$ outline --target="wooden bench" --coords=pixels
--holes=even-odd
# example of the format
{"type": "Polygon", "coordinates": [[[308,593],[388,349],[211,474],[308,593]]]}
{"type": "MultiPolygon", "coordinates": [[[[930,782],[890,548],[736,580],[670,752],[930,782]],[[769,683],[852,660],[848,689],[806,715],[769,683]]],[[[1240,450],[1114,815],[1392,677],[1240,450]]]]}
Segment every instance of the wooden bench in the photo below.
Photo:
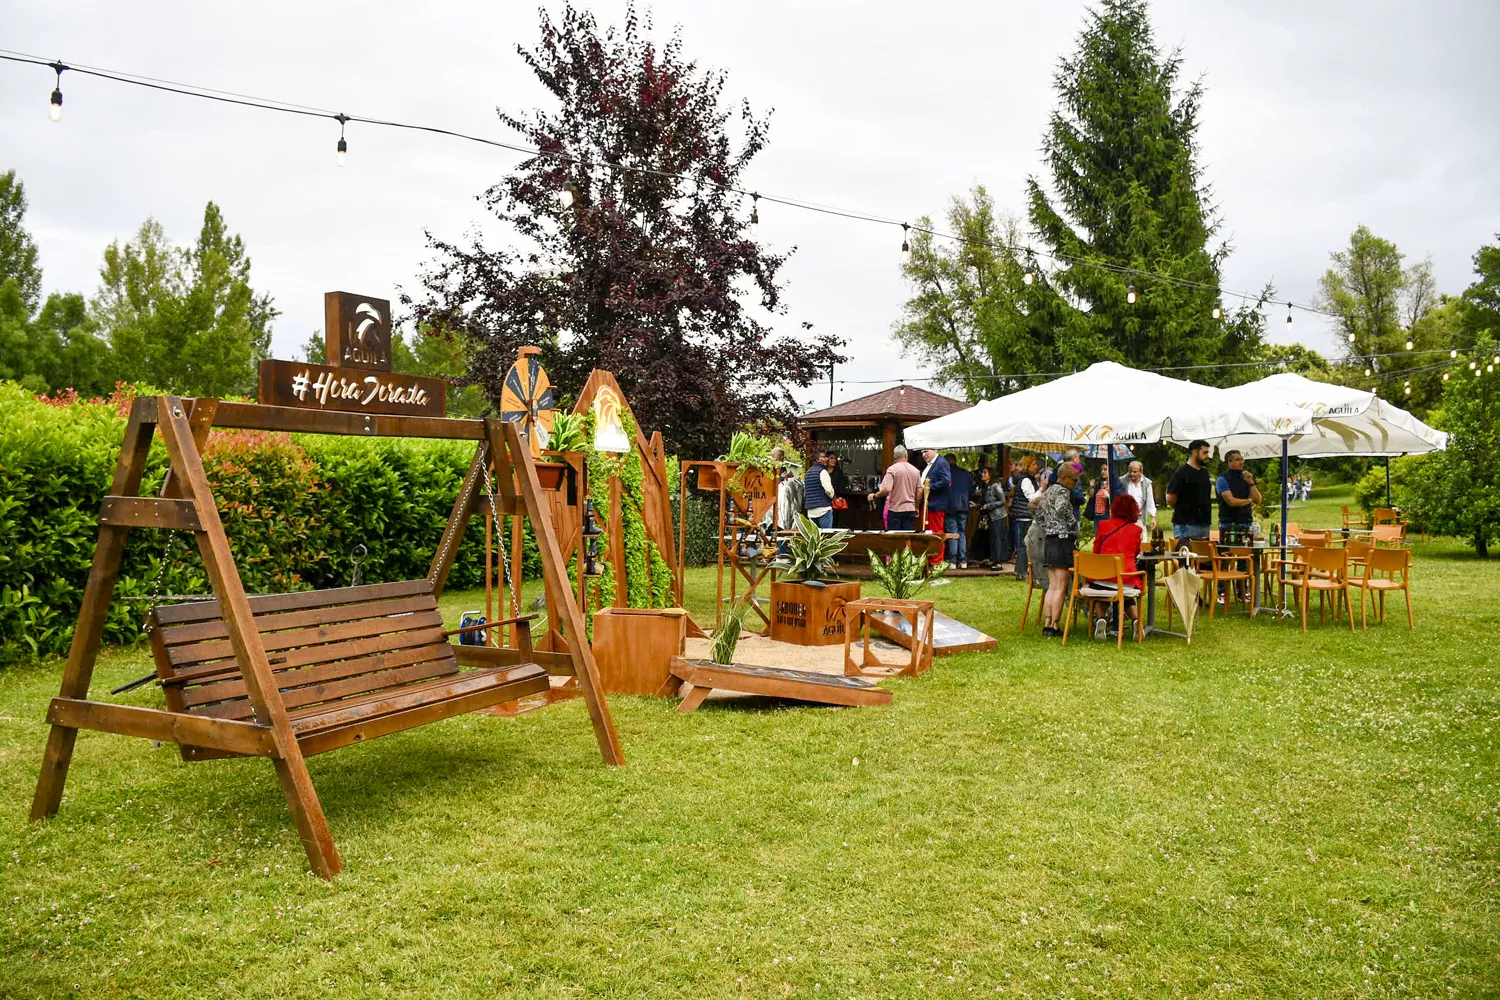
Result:
{"type": "MultiPolygon", "coordinates": [[[[548,690],[549,669],[533,661],[528,619],[488,625],[515,624],[521,648],[504,652],[519,661],[461,673],[457,652],[479,651],[467,661],[502,650],[450,645],[429,581],[423,580],[248,598],[250,608],[302,753],[308,756],[548,690]]],[[[257,723],[217,601],[156,607],[149,615],[151,646],[169,710],[214,719],[257,723]]],[[[196,760],[238,755],[229,749],[188,744],[181,745],[183,759],[196,760]]]]}

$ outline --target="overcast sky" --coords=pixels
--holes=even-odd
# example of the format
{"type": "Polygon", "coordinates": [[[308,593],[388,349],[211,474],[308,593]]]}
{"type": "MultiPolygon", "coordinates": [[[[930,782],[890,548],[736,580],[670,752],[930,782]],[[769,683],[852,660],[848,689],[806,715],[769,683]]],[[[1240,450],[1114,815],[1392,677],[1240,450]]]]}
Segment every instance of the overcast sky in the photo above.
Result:
{"type": "MultiPolygon", "coordinates": [[[[1152,7],[1157,43],[1183,49],[1186,78],[1205,77],[1201,155],[1234,250],[1224,271],[1225,288],[1253,289],[1272,279],[1283,297],[1309,302],[1329,256],[1362,223],[1414,258],[1432,256],[1440,289],[1457,293],[1470,282],[1470,256],[1500,230],[1500,4],[1490,0],[1408,3],[1162,0],[1152,7]]],[[[395,297],[428,258],[423,229],[453,239],[486,219],[474,197],[518,162],[516,155],[442,137],[352,126],[348,167],[334,167],[335,124],[212,103],[66,74],[64,122],[47,121],[50,70],[0,62],[0,170],[16,168],[25,183],[47,290],[95,292],[102,249],[154,215],[177,243],[191,243],[211,198],[250,248],[255,287],[276,297],[275,355],[290,358],[322,323],[322,292],[336,288],[395,297]]],[[[773,113],[770,146],[753,164],[746,183],[759,190],[899,218],[941,214],[950,196],[983,182],[1001,210],[1021,214],[1024,177],[1040,170],[1039,142],[1053,103],[1050,76],[1083,25],[1084,3],[673,3],[651,6],[659,38],[680,25],[688,54],[729,74],[727,93],[773,113]]],[[[536,11],[530,4],[284,2],[229,4],[138,2],[6,4],[0,48],[374,117],[387,117],[513,140],[495,119],[494,108],[523,109],[548,99],[514,51],[537,40],[536,11]]],[[[857,397],[902,374],[921,376],[888,336],[906,294],[898,270],[899,231],[763,204],[761,238],[776,248],[798,247],[785,272],[788,313],[774,322],[789,333],[805,321],[849,339],[852,360],[836,372],[835,400],[857,397]]],[[[1317,320],[1300,315],[1289,338],[1277,312],[1271,335],[1327,350],[1332,341],[1317,320]]],[[[623,2],[593,4],[601,21],[619,21],[623,2]]],[[[826,384],[806,397],[827,406],[826,384]]]]}

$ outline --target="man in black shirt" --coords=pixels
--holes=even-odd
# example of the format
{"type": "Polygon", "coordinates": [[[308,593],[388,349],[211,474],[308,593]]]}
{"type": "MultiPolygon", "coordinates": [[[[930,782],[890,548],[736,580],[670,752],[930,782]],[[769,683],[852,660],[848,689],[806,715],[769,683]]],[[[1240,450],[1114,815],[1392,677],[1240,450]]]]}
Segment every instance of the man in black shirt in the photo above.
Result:
{"type": "Polygon", "coordinates": [[[1189,445],[1187,462],[1175,471],[1167,486],[1167,501],[1174,508],[1173,525],[1173,536],[1175,540],[1206,539],[1209,534],[1212,517],[1213,481],[1207,467],[1210,455],[1210,446],[1204,440],[1195,440],[1189,445]]]}

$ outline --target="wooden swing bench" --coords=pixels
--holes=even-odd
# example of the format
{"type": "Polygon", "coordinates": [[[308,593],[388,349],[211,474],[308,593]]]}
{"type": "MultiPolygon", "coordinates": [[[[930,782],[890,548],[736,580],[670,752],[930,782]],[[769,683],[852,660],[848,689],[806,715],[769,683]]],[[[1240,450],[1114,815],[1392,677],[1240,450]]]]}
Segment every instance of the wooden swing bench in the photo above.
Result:
{"type": "Polygon", "coordinates": [[[168,396],[135,398],[111,489],[101,509],[101,531],[60,691],[46,714],[51,728],[30,816],[37,821],[57,812],[78,729],[91,729],[178,743],[185,761],[247,755],[271,757],[314,872],[330,878],[342,865],[307,769],[306,757],[546,691],[552,674],[575,677],[587,704],[602,756],[610,765],[624,762],[550,520],[530,452],[514,424],[497,421],[329,412],[168,396]],[[476,440],[476,452],[426,579],[254,597],[245,595],[199,456],[211,426],[476,440]],[[450,644],[437,604],[459,541],[485,492],[481,484],[492,462],[501,496],[493,501],[498,512],[532,518],[549,592],[564,595],[552,610],[567,644],[565,653],[532,649],[528,617],[488,623],[487,628],[513,625],[516,648],[450,644]],[[88,691],[127,533],[138,526],[194,532],[215,599],[156,607],[147,614],[150,643],[167,710],[89,701],[88,691]],[[137,496],[154,429],[161,433],[172,465],[158,497],[137,496]]]}

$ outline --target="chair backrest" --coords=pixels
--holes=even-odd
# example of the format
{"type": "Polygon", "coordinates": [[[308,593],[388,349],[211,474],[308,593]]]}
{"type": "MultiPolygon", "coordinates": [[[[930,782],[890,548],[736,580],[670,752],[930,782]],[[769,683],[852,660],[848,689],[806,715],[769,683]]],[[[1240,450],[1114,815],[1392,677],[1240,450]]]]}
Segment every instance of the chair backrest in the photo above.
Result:
{"type": "Polygon", "coordinates": [[[1326,531],[1312,531],[1308,530],[1301,533],[1298,538],[1303,546],[1324,547],[1328,546],[1330,538],[1330,533],[1326,531]]]}
{"type": "Polygon", "coordinates": [[[1372,530],[1372,538],[1375,545],[1401,545],[1405,532],[1405,526],[1388,522],[1387,524],[1377,524],[1372,530]]]}
{"type": "Polygon", "coordinates": [[[1289,539],[1298,538],[1300,534],[1300,529],[1298,523],[1294,521],[1288,521],[1286,528],[1286,537],[1289,539]]]}
{"type": "MultiPolygon", "coordinates": [[[[429,581],[424,580],[254,597],[248,602],[287,710],[291,711],[459,672],[429,581]]],[[[229,719],[249,719],[253,714],[246,687],[216,600],[158,607],[150,613],[152,650],[170,709],[229,719]]]]}
{"type": "Polygon", "coordinates": [[[1371,548],[1366,557],[1367,572],[1392,574],[1409,572],[1411,557],[1411,550],[1403,548],[1371,548]]]}
{"type": "Polygon", "coordinates": [[[1209,541],[1201,539],[1191,539],[1189,542],[1190,551],[1200,556],[1211,557],[1215,554],[1215,546],[1209,541]]]}
{"type": "Polygon", "coordinates": [[[1348,551],[1340,548],[1315,547],[1307,550],[1305,554],[1305,561],[1310,571],[1320,571],[1332,574],[1336,578],[1341,579],[1347,572],[1348,551]]]}
{"type": "Polygon", "coordinates": [[[1391,508],[1377,508],[1373,509],[1371,517],[1372,525],[1395,524],[1399,521],[1399,512],[1391,508]]]}
{"type": "Polygon", "coordinates": [[[1345,543],[1344,549],[1348,552],[1350,559],[1357,559],[1362,558],[1374,547],[1371,543],[1352,538],[1350,538],[1345,543]]]}
{"type": "Polygon", "coordinates": [[[1084,551],[1075,552],[1074,562],[1076,577],[1081,583],[1085,579],[1123,582],[1123,557],[1117,553],[1098,554],[1084,551]]]}

